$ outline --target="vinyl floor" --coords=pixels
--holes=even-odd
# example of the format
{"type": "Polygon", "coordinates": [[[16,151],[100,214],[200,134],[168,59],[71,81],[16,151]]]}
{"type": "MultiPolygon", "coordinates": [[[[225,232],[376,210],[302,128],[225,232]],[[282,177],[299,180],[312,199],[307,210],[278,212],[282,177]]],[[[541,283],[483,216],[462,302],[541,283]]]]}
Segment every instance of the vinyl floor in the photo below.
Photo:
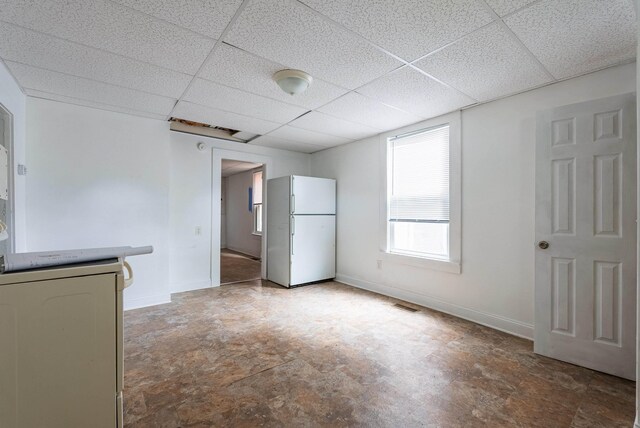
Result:
{"type": "Polygon", "coordinates": [[[175,295],[171,304],[129,311],[125,315],[125,426],[130,427],[347,427],[628,427],[633,426],[635,383],[533,354],[532,342],[431,310],[408,304],[413,310],[397,306],[397,300],[333,282],[288,289],[260,280],[175,295]]]}

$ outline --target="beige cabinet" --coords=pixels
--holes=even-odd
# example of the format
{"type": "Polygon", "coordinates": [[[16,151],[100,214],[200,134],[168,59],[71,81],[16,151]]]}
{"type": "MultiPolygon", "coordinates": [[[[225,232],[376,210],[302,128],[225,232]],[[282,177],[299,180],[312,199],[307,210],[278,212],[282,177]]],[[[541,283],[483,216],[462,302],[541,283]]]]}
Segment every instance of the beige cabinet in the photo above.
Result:
{"type": "Polygon", "coordinates": [[[79,267],[53,269],[0,275],[0,428],[35,427],[68,428],[81,427],[121,427],[122,413],[122,294],[124,279],[120,261],[79,267]]]}

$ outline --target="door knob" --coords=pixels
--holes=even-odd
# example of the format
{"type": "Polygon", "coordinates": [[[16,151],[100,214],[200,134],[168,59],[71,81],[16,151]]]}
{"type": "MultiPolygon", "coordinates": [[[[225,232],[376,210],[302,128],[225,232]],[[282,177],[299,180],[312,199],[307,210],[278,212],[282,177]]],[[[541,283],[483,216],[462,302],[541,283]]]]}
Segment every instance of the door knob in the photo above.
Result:
{"type": "Polygon", "coordinates": [[[546,241],[540,241],[538,244],[538,246],[539,248],[544,250],[548,248],[549,248],[549,243],[546,241]]]}

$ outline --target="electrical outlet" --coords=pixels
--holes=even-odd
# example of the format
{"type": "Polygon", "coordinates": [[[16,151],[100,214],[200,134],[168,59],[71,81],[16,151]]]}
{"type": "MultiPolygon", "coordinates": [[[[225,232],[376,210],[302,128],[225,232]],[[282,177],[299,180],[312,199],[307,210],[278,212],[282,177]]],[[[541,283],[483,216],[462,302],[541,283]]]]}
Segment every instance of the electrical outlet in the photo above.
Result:
{"type": "Polygon", "coordinates": [[[195,235],[201,235],[202,233],[201,226],[196,226],[195,229],[195,235]]]}
{"type": "Polygon", "coordinates": [[[382,260],[377,260],[377,269],[382,269],[382,260]]]}

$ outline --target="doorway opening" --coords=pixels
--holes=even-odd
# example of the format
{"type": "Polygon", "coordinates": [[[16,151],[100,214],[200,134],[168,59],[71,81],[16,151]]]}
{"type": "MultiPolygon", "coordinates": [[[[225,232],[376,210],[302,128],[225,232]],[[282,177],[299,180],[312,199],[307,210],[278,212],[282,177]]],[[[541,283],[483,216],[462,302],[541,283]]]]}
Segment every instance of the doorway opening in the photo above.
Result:
{"type": "Polygon", "coordinates": [[[261,279],[262,256],[264,164],[226,159],[222,159],[221,170],[220,273],[220,285],[226,285],[261,279]]]}

